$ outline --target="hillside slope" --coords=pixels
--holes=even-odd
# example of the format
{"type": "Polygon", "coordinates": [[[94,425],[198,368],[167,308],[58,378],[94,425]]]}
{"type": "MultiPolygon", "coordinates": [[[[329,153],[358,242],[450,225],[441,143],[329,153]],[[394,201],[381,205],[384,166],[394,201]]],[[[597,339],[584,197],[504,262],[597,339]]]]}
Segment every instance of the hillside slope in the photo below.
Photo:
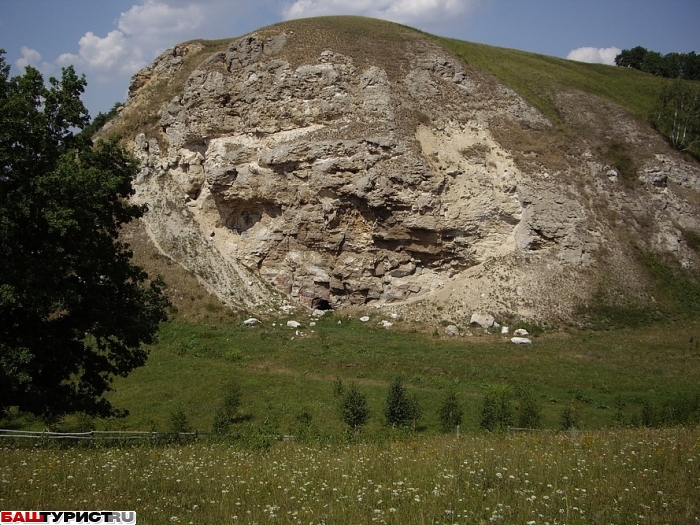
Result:
{"type": "Polygon", "coordinates": [[[136,183],[136,201],[150,203],[144,226],[158,249],[197,275],[208,290],[229,306],[267,310],[286,302],[309,306],[325,301],[336,307],[369,305],[399,307],[419,318],[446,309],[452,319],[468,319],[475,312],[511,317],[569,320],[602,289],[624,301],[651,302],[652,283],[639,255],[650,252],[686,268],[697,267],[697,256],[684,237],[700,230],[698,164],[675,154],[641,118],[658,88],[658,80],[616,68],[595,66],[436,38],[393,23],[353,17],[333,17],[285,22],[230,41],[186,43],[169,50],[133,78],[128,103],[108,131],[127,138],[144,165],[136,183]]]}

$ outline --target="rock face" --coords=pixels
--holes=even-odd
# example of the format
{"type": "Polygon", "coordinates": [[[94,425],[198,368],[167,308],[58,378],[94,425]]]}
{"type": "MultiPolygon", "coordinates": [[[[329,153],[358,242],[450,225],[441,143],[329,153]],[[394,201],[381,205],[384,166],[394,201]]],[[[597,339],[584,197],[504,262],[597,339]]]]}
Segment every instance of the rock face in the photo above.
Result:
{"type": "MultiPolygon", "coordinates": [[[[209,290],[227,303],[255,307],[288,297],[311,308],[321,300],[335,308],[370,303],[411,304],[423,298],[449,304],[455,313],[506,312],[527,317],[568,316],[573,305],[590,295],[601,268],[628,268],[615,228],[601,214],[601,206],[655,219],[644,241],[651,247],[669,251],[690,266],[697,262],[685,245],[678,226],[700,229],[695,207],[670,190],[668,181],[697,191],[698,168],[674,157],[654,138],[659,154],[649,156],[640,172],[641,187],[633,196],[624,191],[610,167],[579,144],[556,173],[544,165],[517,162],[516,152],[496,140],[507,127],[545,132],[553,125],[515,93],[481,71],[464,64],[436,44],[405,28],[399,47],[371,56],[354,53],[354,43],[320,36],[311,46],[291,22],[233,40],[225,50],[201,58],[176,96],[161,108],[158,130],[134,136],[134,150],[143,165],[135,185],[136,201],[150,205],[145,221],[153,241],[167,254],[196,273],[209,290]]],[[[134,76],[124,116],[148,94],[145,86],[177,74],[186,54],[202,48],[190,43],[166,52],[151,67],[134,76]]],[[[649,141],[650,130],[633,129],[635,135],[649,141]]],[[[621,279],[635,280],[633,271],[623,271],[621,279]]]]}

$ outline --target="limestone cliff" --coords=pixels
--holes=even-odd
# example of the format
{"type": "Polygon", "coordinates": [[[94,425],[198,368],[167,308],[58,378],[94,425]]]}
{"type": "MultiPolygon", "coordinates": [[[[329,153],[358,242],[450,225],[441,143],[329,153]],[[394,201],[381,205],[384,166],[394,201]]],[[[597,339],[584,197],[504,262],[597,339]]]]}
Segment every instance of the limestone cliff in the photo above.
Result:
{"type": "Polygon", "coordinates": [[[575,92],[563,92],[557,103],[570,122],[588,118],[595,133],[541,159],[507,138],[513,134],[552,137],[553,124],[518,95],[486,73],[464,63],[420,33],[388,23],[391,34],[366,34],[367,43],[345,38],[321,23],[311,36],[307,25],[290,21],[234,40],[213,53],[202,53],[203,43],[192,42],[168,51],[133,79],[129,100],[119,119],[125,120],[145,111],[158,86],[169,85],[177,95],[158,107],[159,114],[130,138],[143,167],[136,182],[136,201],[150,205],[145,221],[152,240],[170,257],[194,271],[209,290],[228,304],[255,308],[286,300],[308,305],[323,298],[335,307],[390,303],[425,312],[428,305],[445,307],[455,317],[481,312],[539,318],[571,316],[574,306],[585,302],[603,277],[612,275],[629,289],[645,293],[630,251],[636,242],[647,249],[671,253],[689,267],[698,261],[684,241],[680,228],[700,230],[696,204],[687,195],[698,190],[698,166],[673,154],[653,131],[609,104],[575,92]],[[637,160],[639,181],[630,188],[599,154],[595,141],[612,135],[648,152],[637,160]],[[613,113],[619,116],[608,129],[603,121],[613,113]],[[171,84],[186,72],[184,86],[171,84]]]}

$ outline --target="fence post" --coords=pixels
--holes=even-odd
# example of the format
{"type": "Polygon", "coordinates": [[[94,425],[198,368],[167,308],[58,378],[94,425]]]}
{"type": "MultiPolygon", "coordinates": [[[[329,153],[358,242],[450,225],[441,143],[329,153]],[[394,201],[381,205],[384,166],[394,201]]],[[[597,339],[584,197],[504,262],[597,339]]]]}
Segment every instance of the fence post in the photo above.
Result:
{"type": "Polygon", "coordinates": [[[152,445],[155,446],[156,444],[157,437],[157,433],[154,429],[152,432],[151,439],[152,437],[152,445]]]}
{"type": "Polygon", "coordinates": [[[458,439],[460,436],[460,425],[458,424],[456,428],[456,432],[458,439]]]}

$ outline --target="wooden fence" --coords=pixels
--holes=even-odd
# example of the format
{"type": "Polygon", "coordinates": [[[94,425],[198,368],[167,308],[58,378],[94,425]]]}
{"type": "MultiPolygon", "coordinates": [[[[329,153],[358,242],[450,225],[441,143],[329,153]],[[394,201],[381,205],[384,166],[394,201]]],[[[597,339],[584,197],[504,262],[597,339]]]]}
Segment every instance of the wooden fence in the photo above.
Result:
{"type": "Polygon", "coordinates": [[[159,442],[176,440],[179,441],[187,441],[196,440],[199,434],[198,432],[186,432],[180,433],[149,431],[100,431],[78,432],[67,433],[44,431],[40,432],[34,431],[0,429],[0,438],[13,439],[56,440],[68,440],[98,442],[130,442],[141,441],[145,442],[150,441],[153,445],[159,442]]]}

